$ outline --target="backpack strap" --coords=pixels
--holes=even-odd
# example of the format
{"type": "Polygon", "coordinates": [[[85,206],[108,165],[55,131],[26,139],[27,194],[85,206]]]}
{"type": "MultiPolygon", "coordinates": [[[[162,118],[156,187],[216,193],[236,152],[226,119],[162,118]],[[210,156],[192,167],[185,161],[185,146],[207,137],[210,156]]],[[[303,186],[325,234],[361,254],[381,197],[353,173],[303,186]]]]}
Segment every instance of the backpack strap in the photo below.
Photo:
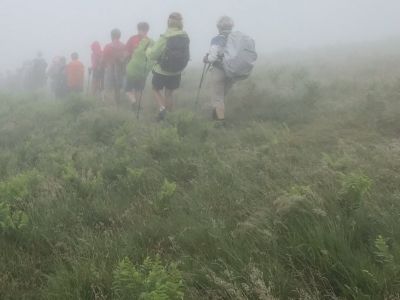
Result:
{"type": "Polygon", "coordinates": [[[224,50],[226,47],[228,40],[229,34],[224,34],[222,33],[217,36],[214,38],[218,40],[218,44],[216,46],[220,47],[221,53],[218,54],[218,59],[212,64],[214,68],[215,67],[221,69],[223,68],[224,50]]]}
{"type": "Polygon", "coordinates": [[[147,44],[144,49],[145,53],[149,47],[151,43],[151,42],[149,38],[146,38],[147,42],[147,44]]]}

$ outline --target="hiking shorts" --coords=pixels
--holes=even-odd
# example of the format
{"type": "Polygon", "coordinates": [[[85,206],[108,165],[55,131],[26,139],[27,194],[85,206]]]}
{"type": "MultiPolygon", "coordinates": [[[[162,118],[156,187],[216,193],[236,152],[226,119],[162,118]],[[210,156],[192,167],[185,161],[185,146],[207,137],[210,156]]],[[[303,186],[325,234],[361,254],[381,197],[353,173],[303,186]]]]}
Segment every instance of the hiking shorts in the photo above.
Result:
{"type": "Polygon", "coordinates": [[[224,70],[216,67],[214,67],[211,71],[211,78],[212,98],[211,96],[213,108],[221,107],[223,110],[225,102],[225,98],[232,87],[234,83],[232,80],[227,77],[224,70]]]}
{"type": "Polygon", "coordinates": [[[126,79],[125,87],[125,91],[128,92],[132,91],[133,90],[140,91],[144,90],[145,86],[145,79],[130,79],[128,76],[126,79]]]}
{"type": "Polygon", "coordinates": [[[153,77],[152,81],[153,89],[157,91],[161,90],[165,88],[169,90],[175,90],[179,88],[180,87],[181,79],[181,74],[177,75],[169,75],[171,76],[164,75],[154,72],[153,73],[153,77]]]}
{"type": "Polygon", "coordinates": [[[83,91],[83,87],[81,86],[72,86],[68,87],[69,94],[70,93],[82,93],[83,91]]]}
{"type": "Polygon", "coordinates": [[[104,70],[98,69],[94,69],[93,72],[93,80],[103,80],[104,78],[104,70]]]}
{"type": "Polygon", "coordinates": [[[124,75],[122,71],[118,70],[113,69],[115,68],[110,67],[105,69],[104,80],[104,89],[108,91],[119,91],[123,86],[124,79],[124,75]]]}

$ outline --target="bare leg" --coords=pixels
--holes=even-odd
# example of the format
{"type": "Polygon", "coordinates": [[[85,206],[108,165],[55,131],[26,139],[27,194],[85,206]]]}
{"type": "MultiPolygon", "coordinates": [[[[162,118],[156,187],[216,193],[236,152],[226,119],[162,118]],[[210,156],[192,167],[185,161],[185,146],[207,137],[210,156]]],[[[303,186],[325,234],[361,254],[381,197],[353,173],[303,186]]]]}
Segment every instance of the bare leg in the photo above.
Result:
{"type": "Polygon", "coordinates": [[[135,102],[140,101],[142,98],[143,90],[134,90],[134,94],[135,102]]]}
{"type": "Polygon", "coordinates": [[[121,96],[121,90],[119,86],[117,86],[116,88],[115,86],[114,95],[114,101],[116,105],[119,105],[120,104],[121,96]]]}
{"type": "Polygon", "coordinates": [[[165,99],[166,107],[168,111],[172,111],[174,105],[173,92],[174,92],[173,90],[165,89],[165,99]]]}
{"type": "Polygon", "coordinates": [[[132,94],[132,92],[130,91],[126,91],[125,93],[127,97],[131,100],[132,94]]]}
{"type": "Polygon", "coordinates": [[[159,107],[160,111],[164,109],[165,109],[166,105],[165,97],[162,94],[162,90],[155,90],[154,88],[154,94],[159,107]]]}
{"type": "Polygon", "coordinates": [[[225,111],[225,96],[227,92],[226,76],[225,75],[224,71],[217,68],[212,69],[212,87],[213,93],[212,100],[214,108],[214,113],[215,113],[214,117],[218,120],[222,120],[224,119],[225,111]]]}
{"type": "Polygon", "coordinates": [[[127,92],[126,93],[126,94],[130,100],[132,104],[136,103],[136,99],[135,92],[129,91],[127,92]]]}
{"type": "Polygon", "coordinates": [[[97,96],[99,94],[100,88],[100,83],[98,79],[93,79],[92,82],[92,94],[93,96],[97,96]]]}

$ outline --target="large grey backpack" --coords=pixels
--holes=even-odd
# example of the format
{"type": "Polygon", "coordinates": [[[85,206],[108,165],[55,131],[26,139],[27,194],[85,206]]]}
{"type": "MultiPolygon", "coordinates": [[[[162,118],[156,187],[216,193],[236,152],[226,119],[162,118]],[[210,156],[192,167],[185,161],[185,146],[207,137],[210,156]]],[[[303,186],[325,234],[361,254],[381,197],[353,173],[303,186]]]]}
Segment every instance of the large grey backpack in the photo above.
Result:
{"type": "Polygon", "coordinates": [[[234,79],[244,79],[248,77],[251,73],[258,56],[256,52],[254,40],[250,37],[240,32],[233,32],[228,35],[224,52],[223,65],[225,72],[227,77],[234,79]]]}

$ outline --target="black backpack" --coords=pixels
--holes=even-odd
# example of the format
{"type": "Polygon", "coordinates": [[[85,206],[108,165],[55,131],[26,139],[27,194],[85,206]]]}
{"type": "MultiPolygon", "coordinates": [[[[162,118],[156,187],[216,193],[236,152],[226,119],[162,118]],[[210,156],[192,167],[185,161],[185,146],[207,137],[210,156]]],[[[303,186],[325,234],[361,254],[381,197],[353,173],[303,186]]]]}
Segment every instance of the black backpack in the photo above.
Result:
{"type": "Polygon", "coordinates": [[[185,34],[181,34],[183,35],[178,35],[169,37],[167,41],[165,50],[158,63],[159,63],[161,69],[167,72],[174,73],[180,72],[184,70],[188,64],[190,57],[190,38],[185,34]]]}

